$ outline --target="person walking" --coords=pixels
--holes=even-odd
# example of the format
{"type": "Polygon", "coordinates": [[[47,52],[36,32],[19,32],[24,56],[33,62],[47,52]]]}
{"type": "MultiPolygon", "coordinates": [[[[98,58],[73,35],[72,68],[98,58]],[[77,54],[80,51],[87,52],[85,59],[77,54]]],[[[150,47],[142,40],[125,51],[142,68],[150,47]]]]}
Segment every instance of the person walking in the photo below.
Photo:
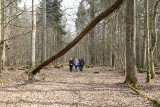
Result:
{"type": "Polygon", "coordinates": [[[78,59],[75,59],[74,64],[76,72],[78,67],[79,67],[79,63],[78,59]]]}
{"type": "Polygon", "coordinates": [[[85,62],[84,61],[82,57],[80,60],[79,58],[79,67],[80,71],[83,71],[83,67],[85,62]]]}
{"type": "Polygon", "coordinates": [[[71,73],[72,71],[72,70],[74,63],[71,57],[69,61],[69,67],[71,73]]]}

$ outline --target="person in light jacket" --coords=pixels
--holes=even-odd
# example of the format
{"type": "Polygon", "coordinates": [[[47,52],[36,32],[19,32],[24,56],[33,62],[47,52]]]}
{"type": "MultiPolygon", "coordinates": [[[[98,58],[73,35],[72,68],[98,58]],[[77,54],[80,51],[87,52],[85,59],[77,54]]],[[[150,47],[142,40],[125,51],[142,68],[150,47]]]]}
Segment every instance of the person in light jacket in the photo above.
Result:
{"type": "Polygon", "coordinates": [[[75,59],[74,64],[76,72],[78,67],[79,67],[79,63],[78,59],[75,59]]]}

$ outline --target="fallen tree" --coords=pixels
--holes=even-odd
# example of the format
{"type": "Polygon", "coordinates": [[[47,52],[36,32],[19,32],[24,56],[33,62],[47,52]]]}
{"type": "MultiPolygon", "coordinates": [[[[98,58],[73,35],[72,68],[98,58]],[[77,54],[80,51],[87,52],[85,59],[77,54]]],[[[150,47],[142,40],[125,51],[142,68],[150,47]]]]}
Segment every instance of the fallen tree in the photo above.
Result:
{"type": "Polygon", "coordinates": [[[158,106],[156,107],[160,107],[160,100],[158,99],[153,98],[146,95],[137,89],[133,88],[135,87],[129,86],[129,88],[131,88],[134,92],[143,97],[148,99],[150,101],[156,105],[158,106]]]}
{"type": "Polygon", "coordinates": [[[114,4],[103,12],[101,13],[91,21],[81,33],[70,43],[63,49],[59,52],[50,58],[45,61],[37,67],[30,72],[28,72],[28,79],[31,80],[32,80],[32,79],[36,73],[40,72],[40,70],[55,60],[59,58],[65,54],[67,52],[79,42],[88,32],[92,29],[103,19],[108,16],[116,10],[119,9],[125,0],[117,0],[114,4]]]}

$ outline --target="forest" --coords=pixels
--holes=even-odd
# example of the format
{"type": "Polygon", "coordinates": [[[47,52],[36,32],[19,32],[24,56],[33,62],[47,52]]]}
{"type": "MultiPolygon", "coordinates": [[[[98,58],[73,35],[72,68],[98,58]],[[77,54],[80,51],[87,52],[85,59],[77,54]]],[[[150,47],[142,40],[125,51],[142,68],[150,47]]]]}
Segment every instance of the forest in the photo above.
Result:
{"type": "Polygon", "coordinates": [[[160,94],[159,90],[160,86],[160,35],[160,0],[0,0],[0,83],[0,107],[83,107],[160,107],[160,94]],[[84,60],[83,64],[80,64],[80,59],[84,60]]]}

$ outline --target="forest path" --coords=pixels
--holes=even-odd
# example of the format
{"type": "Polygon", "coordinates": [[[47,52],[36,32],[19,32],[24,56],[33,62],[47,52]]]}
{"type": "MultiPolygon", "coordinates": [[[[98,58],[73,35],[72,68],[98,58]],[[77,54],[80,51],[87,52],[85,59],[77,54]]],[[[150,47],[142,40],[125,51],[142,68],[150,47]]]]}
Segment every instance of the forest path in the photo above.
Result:
{"type": "MultiPolygon", "coordinates": [[[[69,72],[68,67],[63,67],[65,68],[59,69],[43,70],[40,74],[36,75],[36,78],[41,81],[38,81],[31,84],[23,84],[26,78],[22,72],[25,71],[11,71],[5,70],[2,74],[0,90],[0,107],[156,107],[152,103],[145,98],[141,97],[133,92],[133,91],[123,84],[122,83],[125,77],[120,73],[120,70],[112,70],[108,68],[97,67],[91,68],[84,68],[83,72],[77,71],[79,72],[69,72]],[[100,73],[92,73],[96,71],[100,73]]],[[[139,74],[140,82],[142,85],[142,90],[147,93],[148,92],[150,96],[155,96],[155,95],[160,97],[160,93],[157,88],[159,87],[158,80],[154,81],[154,84],[150,85],[145,85],[145,74],[139,74]]]]}

